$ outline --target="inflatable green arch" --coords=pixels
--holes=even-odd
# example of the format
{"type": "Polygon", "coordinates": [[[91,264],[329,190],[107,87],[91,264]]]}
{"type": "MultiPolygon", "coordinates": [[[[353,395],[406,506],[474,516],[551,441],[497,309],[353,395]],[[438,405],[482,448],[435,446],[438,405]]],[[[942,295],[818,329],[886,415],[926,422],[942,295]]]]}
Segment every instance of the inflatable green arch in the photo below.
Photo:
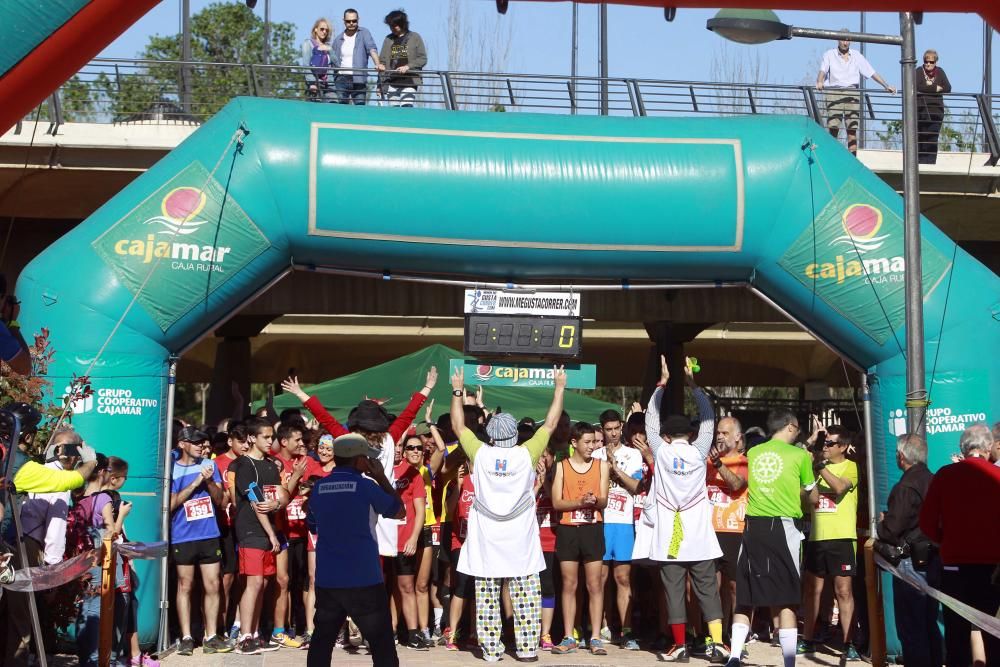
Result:
{"type": "MultiPolygon", "coordinates": [[[[527,283],[551,280],[746,282],[871,373],[875,490],[882,507],[897,476],[891,434],[906,427],[899,418],[904,407],[902,199],[810,120],[788,117],[700,119],[601,118],[369,108],[241,98],[234,100],[180,146],[31,263],[18,281],[24,327],[30,332],[48,326],[57,355],[49,374],[58,390],[89,369],[95,396],[74,404],[73,423],[98,449],[130,460],[129,491],[137,492],[130,531],[133,540],[161,540],[169,357],[193,343],[290,267],[325,266],[527,283]]],[[[1000,401],[1000,374],[988,364],[1000,346],[1000,279],[924,219],[922,223],[927,358],[936,362],[929,426],[932,468],[947,462],[963,423],[985,418],[1000,401]]],[[[145,569],[141,590],[141,631],[145,640],[156,634],[157,580],[145,569]]]]}

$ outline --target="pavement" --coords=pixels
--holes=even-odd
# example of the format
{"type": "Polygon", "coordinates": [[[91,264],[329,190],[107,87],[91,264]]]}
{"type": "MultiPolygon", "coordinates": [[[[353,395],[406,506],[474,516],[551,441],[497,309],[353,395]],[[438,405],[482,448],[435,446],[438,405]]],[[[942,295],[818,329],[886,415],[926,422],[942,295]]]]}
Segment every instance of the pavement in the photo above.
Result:
{"type": "MultiPolygon", "coordinates": [[[[161,660],[163,667],[288,667],[305,665],[307,652],[303,650],[282,650],[254,656],[227,654],[204,655],[197,648],[194,655],[187,657],[169,654],[161,660]]],[[[608,645],[608,656],[593,656],[582,650],[572,654],[557,656],[540,650],[537,665],[568,667],[618,667],[653,663],[657,662],[656,654],[647,650],[629,651],[608,645]]],[[[399,663],[404,667],[421,667],[484,664],[476,653],[466,651],[450,652],[439,646],[426,651],[415,651],[398,646],[399,663]]],[[[755,642],[747,646],[751,657],[743,664],[764,667],[782,667],[781,650],[764,642],[755,642]]],[[[363,649],[355,652],[334,649],[332,664],[348,667],[369,667],[372,660],[363,649]]],[[[796,663],[801,667],[840,667],[840,651],[824,650],[809,658],[799,657],[796,663]]],[[[689,664],[693,667],[707,667],[710,663],[704,659],[692,657],[689,664]]],[[[518,664],[511,653],[501,661],[512,666],[518,664]]],[[[865,663],[853,663],[863,667],[865,663]]]]}

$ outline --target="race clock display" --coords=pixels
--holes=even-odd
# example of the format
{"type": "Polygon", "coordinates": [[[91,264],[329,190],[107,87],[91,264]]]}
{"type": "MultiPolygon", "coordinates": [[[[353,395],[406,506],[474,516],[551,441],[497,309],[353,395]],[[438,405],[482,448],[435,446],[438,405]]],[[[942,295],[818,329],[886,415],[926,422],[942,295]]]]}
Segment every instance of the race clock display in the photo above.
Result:
{"type": "Polygon", "coordinates": [[[575,358],[581,354],[582,319],[578,317],[466,314],[465,320],[464,353],[470,355],[491,356],[524,356],[544,358],[575,358]]]}

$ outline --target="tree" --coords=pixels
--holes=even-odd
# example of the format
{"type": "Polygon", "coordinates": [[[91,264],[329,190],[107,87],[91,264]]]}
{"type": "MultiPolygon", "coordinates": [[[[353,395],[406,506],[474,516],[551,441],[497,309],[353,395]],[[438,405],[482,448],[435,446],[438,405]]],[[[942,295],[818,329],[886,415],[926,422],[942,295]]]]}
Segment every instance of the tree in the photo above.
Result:
{"type": "MultiPolygon", "coordinates": [[[[498,73],[506,71],[511,50],[512,34],[512,24],[509,18],[502,19],[492,11],[475,23],[470,22],[465,8],[467,4],[464,0],[450,0],[448,19],[448,70],[454,72],[498,73]]],[[[453,90],[456,98],[455,103],[458,108],[494,111],[506,111],[499,100],[507,98],[505,90],[498,79],[486,76],[464,81],[459,77],[453,79],[453,90]]]]}
{"type": "MultiPolygon", "coordinates": [[[[85,121],[110,116],[116,121],[138,119],[154,111],[181,119],[204,121],[237,95],[256,95],[262,87],[268,87],[271,96],[299,96],[303,89],[302,76],[291,70],[249,67],[263,62],[264,22],[242,3],[213,3],[191,17],[191,59],[197,63],[222,63],[226,65],[201,66],[197,64],[186,67],[181,66],[182,38],[180,34],[152,36],[138,58],[161,62],[140,64],[133,71],[125,71],[120,67],[104,72],[86,71],[74,77],[62,89],[64,112],[67,120],[85,121]],[[182,93],[186,76],[191,104],[185,105],[182,93]]],[[[289,22],[271,23],[271,63],[277,65],[295,65],[299,61],[295,25],[289,22]]]]}

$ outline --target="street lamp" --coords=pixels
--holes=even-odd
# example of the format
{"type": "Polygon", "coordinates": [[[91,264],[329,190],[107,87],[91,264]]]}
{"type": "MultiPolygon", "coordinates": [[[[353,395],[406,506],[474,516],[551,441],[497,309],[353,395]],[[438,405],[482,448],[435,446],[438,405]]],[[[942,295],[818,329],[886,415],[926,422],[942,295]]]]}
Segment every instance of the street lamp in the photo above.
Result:
{"type": "Polygon", "coordinates": [[[924,436],[927,399],[925,380],[923,305],[919,209],[919,175],[917,161],[916,98],[914,70],[916,62],[914,32],[914,24],[919,22],[919,14],[899,12],[900,35],[889,35],[823,30],[794,27],[782,23],[774,12],[766,10],[738,10],[724,9],[706,23],[707,28],[725,38],[745,44],[761,44],[775,40],[799,37],[899,45],[902,81],[904,232],[906,355],[906,389],[907,427],[909,433],[924,436]]]}

